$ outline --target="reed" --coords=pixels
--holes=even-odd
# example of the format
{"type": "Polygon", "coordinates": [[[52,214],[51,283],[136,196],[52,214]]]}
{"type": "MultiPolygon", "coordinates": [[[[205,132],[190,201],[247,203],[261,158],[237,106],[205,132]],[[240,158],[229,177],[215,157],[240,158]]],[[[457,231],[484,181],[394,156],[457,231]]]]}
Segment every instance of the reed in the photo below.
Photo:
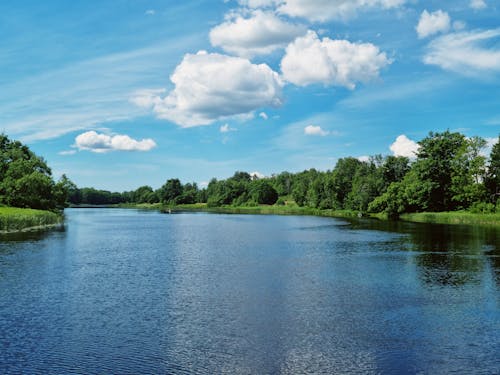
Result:
{"type": "Polygon", "coordinates": [[[0,232],[13,232],[33,229],[56,225],[61,223],[63,220],[63,215],[54,212],[30,209],[7,207],[0,207],[0,232]]]}

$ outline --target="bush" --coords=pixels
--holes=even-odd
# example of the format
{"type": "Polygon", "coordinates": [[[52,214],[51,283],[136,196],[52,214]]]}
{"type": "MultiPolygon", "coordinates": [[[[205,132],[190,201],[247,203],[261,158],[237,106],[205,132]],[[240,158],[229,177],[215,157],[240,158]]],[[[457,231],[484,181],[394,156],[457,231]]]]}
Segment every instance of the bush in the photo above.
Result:
{"type": "Polygon", "coordinates": [[[494,213],[496,212],[496,208],[494,204],[490,203],[482,202],[477,202],[473,204],[472,204],[469,210],[472,213],[484,213],[482,214],[490,213],[494,213]]]}
{"type": "Polygon", "coordinates": [[[278,199],[275,204],[279,206],[285,206],[286,204],[285,200],[281,197],[279,198],[278,199]]]}

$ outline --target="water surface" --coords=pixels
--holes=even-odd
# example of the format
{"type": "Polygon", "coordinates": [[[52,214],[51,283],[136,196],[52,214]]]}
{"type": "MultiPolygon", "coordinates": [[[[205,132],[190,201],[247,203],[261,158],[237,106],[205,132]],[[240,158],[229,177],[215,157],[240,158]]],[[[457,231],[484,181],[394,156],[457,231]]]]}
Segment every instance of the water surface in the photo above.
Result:
{"type": "Polygon", "coordinates": [[[499,231],[484,228],[380,222],[369,220],[351,221],[314,217],[222,215],[188,213],[168,215],[144,211],[109,209],[68,209],[66,229],[50,232],[3,236],[0,242],[0,373],[77,373],[82,374],[125,373],[250,373],[255,374],[294,373],[397,374],[500,373],[500,262],[499,231]]]}

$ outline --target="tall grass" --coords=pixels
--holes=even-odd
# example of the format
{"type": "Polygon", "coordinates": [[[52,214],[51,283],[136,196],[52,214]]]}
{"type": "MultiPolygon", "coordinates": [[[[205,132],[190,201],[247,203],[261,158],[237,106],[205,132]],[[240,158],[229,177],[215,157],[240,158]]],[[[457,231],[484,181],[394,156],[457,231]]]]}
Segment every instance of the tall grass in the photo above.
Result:
{"type": "Polygon", "coordinates": [[[0,232],[12,232],[53,225],[61,223],[63,219],[62,215],[53,212],[30,209],[6,207],[0,207],[0,232]]]}
{"type": "Polygon", "coordinates": [[[448,224],[464,224],[483,225],[500,226],[500,213],[473,213],[465,211],[456,211],[454,212],[429,212],[406,214],[402,214],[400,217],[401,220],[407,221],[427,223],[448,224]]]}

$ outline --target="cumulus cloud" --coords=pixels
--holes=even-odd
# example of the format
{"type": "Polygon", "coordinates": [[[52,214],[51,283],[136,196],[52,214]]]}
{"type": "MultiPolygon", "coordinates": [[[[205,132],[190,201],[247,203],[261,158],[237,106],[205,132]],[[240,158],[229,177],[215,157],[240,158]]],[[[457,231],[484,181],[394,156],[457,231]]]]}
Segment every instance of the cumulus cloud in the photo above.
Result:
{"type": "Polygon", "coordinates": [[[430,42],[426,54],[423,59],[424,63],[432,65],[437,65],[443,69],[457,72],[466,75],[472,75],[487,72],[500,72],[500,48],[488,47],[483,45],[487,43],[494,45],[495,40],[497,44],[500,36],[500,28],[483,31],[479,30],[467,32],[458,32],[445,35],[437,38],[430,42]]]}
{"type": "Polygon", "coordinates": [[[335,86],[344,86],[350,89],[354,89],[357,82],[367,82],[378,77],[381,69],[391,63],[390,59],[374,45],[370,43],[352,43],[346,40],[333,40],[327,37],[320,39],[314,31],[309,31],[306,35],[298,38],[286,48],[286,53],[281,62],[281,69],[286,80],[300,86],[318,83],[335,86]]]}
{"type": "Polygon", "coordinates": [[[253,64],[248,59],[201,51],[196,54],[186,54],[170,78],[175,88],[164,97],[147,92],[143,95],[137,95],[131,100],[135,103],[152,109],[158,118],[169,120],[183,127],[190,127],[210,124],[217,120],[237,116],[247,116],[257,109],[264,106],[277,107],[282,104],[282,92],[283,82],[279,75],[266,64],[253,64]]]}
{"type": "Polygon", "coordinates": [[[311,21],[317,21],[324,22],[330,20],[346,19],[355,15],[360,10],[379,7],[387,9],[398,7],[404,4],[407,0],[284,0],[278,2],[278,12],[293,17],[298,17],[305,18],[311,21]]]}
{"type": "Polygon", "coordinates": [[[450,29],[450,25],[451,21],[449,15],[445,11],[440,10],[430,13],[426,10],[424,10],[421,15],[418,23],[416,27],[416,30],[419,38],[424,38],[437,33],[442,32],[446,32],[450,29]]]}
{"type": "Polygon", "coordinates": [[[369,162],[370,160],[370,156],[362,155],[364,156],[359,156],[357,159],[362,162],[369,162]]]}
{"type": "Polygon", "coordinates": [[[259,118],[260,117],[265,120],[269,119],[268,118],[268,115],[264,112],[260,112],[259,114],[259,118]]]}
{"type": "Polygon", "coordinates": [[[392,151],[394,156],[401,156],[411,158],[415,158],[418,151],[420,147],[415,141],[411,140],[405,135],[400,135],[396,138],[395,142],[390,145],[390,150],[392,151]]]}
{"type": "Polygon", "coordinates": [[[479,10],[483,9],[487,7],[487,5],[484,0],[471,0],[469,4],[469,5],[472,9],[479,10]]]}
{"type": "Polygon", "coordinates": [[[250,16],[246,17],[241,13],[231,13],[228,19],[223,23],[213,28],[209,35],[212,46],[221,47],[224,51],[235,54],[239,56],[249,57],[268,54],[280,48],[283,48],[296,37],[304,34],[306,30],[305,26],[287,22],[281,19],[272,12],[265,12],[261,10],[256,10],[251,12],[250,16]]]}
{"type": "Polygon", "coordinates": [[[144,139],[140,141],[134,139],[126,135],[117,135],[111,136],[106,134],[98,133],[94,131],[89,131],[78,135],[75,139],[75,147],[81,150],[86,150],[98,153],[102,153],[112,151],[149,151],[157,146],[153,139],[144,139]]]}
{"type": "Polygon", "coordinates": [[[324,130],[319,126],[309,125],[304,128],[304,133],[305,135],[320,136],[325,136],[329,134],[330,134],[329,131],[324,130]]]}
{"type": "Polygon", "coordinates": [[[149,9],[145,11],[145,15],[152,16],[156,14],[156,11],[153,9],[149,9]]]}

